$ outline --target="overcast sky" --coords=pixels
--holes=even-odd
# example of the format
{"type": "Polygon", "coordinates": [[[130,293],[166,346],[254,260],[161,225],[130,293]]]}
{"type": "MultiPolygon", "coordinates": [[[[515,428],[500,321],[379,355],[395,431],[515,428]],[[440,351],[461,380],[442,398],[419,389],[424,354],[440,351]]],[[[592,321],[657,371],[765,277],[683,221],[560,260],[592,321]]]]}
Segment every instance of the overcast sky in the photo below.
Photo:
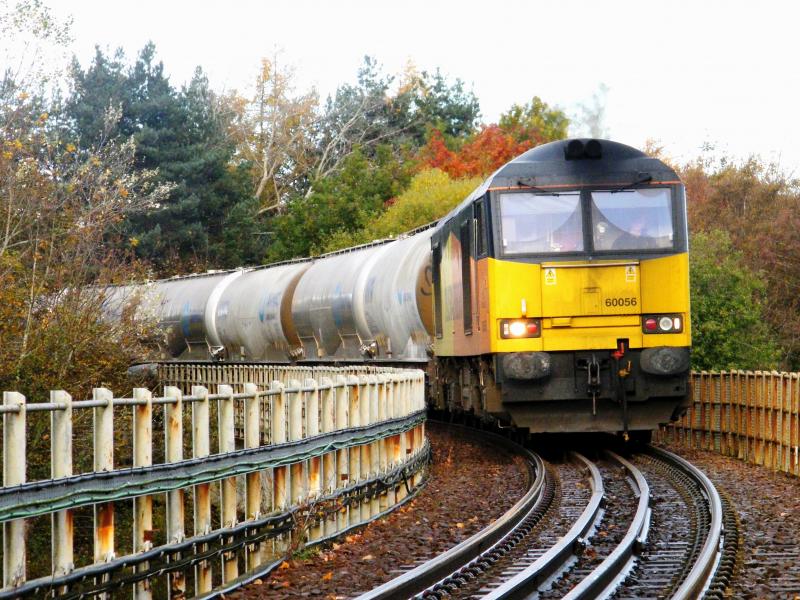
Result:
{"type": "Polygon", "coordinates": [[[74,52],[85,65],[91,58],[95,43],[111,49],[122,46],[131,59],[148,40],[152,40],[174,84],[186,82],[196,65],[203,66],[215,88],[245,90],[254,77],[260,58],[280,50],[285,61],[295,66],[299,88],[315,86],[324,97],[344,81],[352,81],[365,53],[377,58],[388,72],[398,73],[410,59],[420,70],[440,68],[446,75],[462,78],[480,99],[484,122],[492,122],[513,103],[524,103],[535,95],[572,113],[580,103],[588,103],[603,83],[607,88],[605,125],[612,139],[640,147],[648,137],[659,141],[673,157],[688,159],[697,155],[705,143],[737,158],[756,153],[800,177],[800,53],[798,49],[800,5],[793,1],[591,1],[447,2],[432,0],[375,1],[209,1],[144,0],[117,2],[105,0],[64,0],[49,2],[58,14],[74,16],[74,52]]]}

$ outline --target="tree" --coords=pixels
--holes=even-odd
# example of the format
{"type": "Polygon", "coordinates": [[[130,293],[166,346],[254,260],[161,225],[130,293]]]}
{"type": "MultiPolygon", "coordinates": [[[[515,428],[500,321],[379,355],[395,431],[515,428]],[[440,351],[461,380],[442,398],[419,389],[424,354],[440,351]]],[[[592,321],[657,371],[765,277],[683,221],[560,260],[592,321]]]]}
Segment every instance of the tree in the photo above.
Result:
{"type": "Polygon", "coordinates": [[[475,132],[480,114],[479,101],[473,92],[465,90],[464,84],[459,78],[450,83],[438,68],[433,74],[426,71],[418,72],[413,65],[409,64],[404,72],[397,92],[390,100],[390,122],[406,141],[413,147],[419,147],[425,144],[430,130],[437,129],[450,138],[466,138],[475,132]]]}
{"type": "Polygon", "coordinates": [[[432,130],[426,145],[419,150],[418,159],[423,167],[442,169],[453,178],[487,176],[506,163],[536,145],[565,138],[569,121],[559,109],[552,109],[536,96],[531,102],[523,106],[515,105],[501,116],[499,124],[484,126],[475,134],[464,140],[448,138],[439,130],[432,130]]]}
{"type": "Polygon", "coordinates": [[[212,91],[204,73],[198,68],[190,82],[179,91],[174,88],[165,74],[163,63],[156,60],[155,47],[151,42],[142,49],[133,66],[126,66],[121,50],[110,59],[98,48],[94,60],[84,72],[75,60],[71,73],[71,92],[66,104],[66,112],[81,147],[86,148],[107,140],[135,139],[137,169],[157,171],[159,180],[172,188],[168,198],[145,211],[130,215],[119,228],[138,256],[148,259],[161,269],[173,275],[177,270],[224,266],[211,251],[232,231],[223,232],[223,224],[231,210],[249,197],[243,181],[230,166],[236,144],[228,133],[234,114],[231,105],[212,91]],[[107,131],[101,125],[97,115],[109,107],[119,110],[120,117],[114,129],[107,131]]]}
{"type": "Polygon", "coordinates": [[[574,130],[570,134],[579,137],[604,138],[609,137],[609,133],[605,123],[607,95],[609,90],[608,86],[603,83],[600,83],[596,92],[593,93],[590,102],[580,103],[577,106],[577,113],[572,119],[572,125],[574,130]]]}
{"type": "Polygon", "coordinates": [[[680,172],[687,189],[690,231],[697,233],[722,229],[728,233],[733,247],[740,253],[744,262],[751,270],[762,272],[769,292],[765,300],[764,315],[772,327],[783,350],[782,363],[785,368],[796,368],[800,363],[800,186],[774,165],[767,165],[754,157],[739,164],[723,160],[719,162],[701,158],[683,167],[680,172]]]}
{"type": "Polygon", "coordinates": [[[260,201],[260,211],[271,211],[282,208],[291,192],[305,190],[308,172],[312,167],[315,129],[317,122],[318,99],[315,91],[297,95],[293,89],[293,73],[290,69],[279,67],[278,56],[271,59],[262,59],[253,97],[249,103],[241,103],[238,117],[234,123],[233,132],[237,145],[237,159],[245,164],[251,179],[251,194],[260,201]]]}
{"type": "Polygon", "coordinates": [[[775,369],[779,356],[778,343],[765,318],[766,284],[763,276],[745,265],[742,253],[735,250],[729,235],[720,229],[705,233],[695,233],[692,238],[690,259],[691,277],[692,332],[693,342],[692,365],[695,369],[717,370],[740,369],[775,369]]]}
{"type": "Polygon", "coordinates": [[[432,222],[444,216],[469,195],[482,182],[480,177],[453,180],[446,173],[438,169],[427,169],[416,174],[411,180],[408,188],[395,198],[386,210],[364,225],[362,229],[355,231],[339,230],[329,238],[325,247],[325,251],[331,251],[377,240],[396,236],[432,222]]]}
{"type": "Polygon", "coordinates": [[[313,170],[312,181],[317,181],[336,171],[343,161],[356,146],[370,158],[378,146],[392,146],[399,160],[425,143],[427,135],[432,128],[437,128],[454,137],[463,137],[473,133],[479,113],[479,103],[473,92],[465,92],[463,83],[457,78],[451,85],[439,71],[432,75],[426,72],[418,73],[412,66],[407,70],[395,95],[390,92],[395,78],[383,74],[375,59],[366,56],[358,74],[356,84],[345,84],[339,87],[333,97],[329,97],[320,120],[318,157],[313,170]]]}
{"type": "Polygon", "coordinates": [[[512,136],[514,140],[535,146],[545,143],[566,138],[570,119],[559,108],[551,107],[537,96],[534,96],[531,101],[523,105],[514,104],[509,110],[501,115],[498,124],[502,131],[512,136]]]}
{"type": "Polygon", "coordinates": [[[349,232],[357,231],[383,211],[386,201],[395,196],[406,186],[409,178],[408,166],[395,160],[389,146],[382,146],[377,149],[375,160],[369,160],[358,147],[345,159],[341,168],[338,172],[317,182],[309,195],[295,197],[288,205],[285,213],[273,219],[267,256],[268,260],[281,260],[306,256],[320,252],[326,245],[329,236],[338,231],[349,232]]]}

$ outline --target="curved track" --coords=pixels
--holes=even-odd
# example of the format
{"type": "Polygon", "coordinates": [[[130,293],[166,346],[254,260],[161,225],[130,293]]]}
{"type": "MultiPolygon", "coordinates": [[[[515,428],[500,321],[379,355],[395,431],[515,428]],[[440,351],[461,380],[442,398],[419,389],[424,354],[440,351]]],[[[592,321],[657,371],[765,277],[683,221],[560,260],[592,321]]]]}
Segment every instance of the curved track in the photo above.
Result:
{"type": "Polygon", "coordinates": [[[724,546],[723,505],[713,485],[702,472],[674,454],[648,446],[626,458],[607,450],[589,458],[575,452],[548,463],[526,450],[534,477],[527,495],[498,521],[447,552],[360,597],[361,600],[391,598],[510,598],[567,598],[571,600],[597,598],[663,598],[684,599],[702,597],[711,584],[724,546]]]}

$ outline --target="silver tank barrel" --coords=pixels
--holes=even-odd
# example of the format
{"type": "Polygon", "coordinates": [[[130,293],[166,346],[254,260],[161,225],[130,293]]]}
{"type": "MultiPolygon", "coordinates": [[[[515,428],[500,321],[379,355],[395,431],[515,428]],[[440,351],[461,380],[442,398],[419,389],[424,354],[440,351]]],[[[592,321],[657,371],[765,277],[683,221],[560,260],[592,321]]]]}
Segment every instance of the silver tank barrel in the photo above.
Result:
{"type": "Polygon", "coordinates": [[[196,358],[207,358],[210,340],[207,329],[207,307],[214,291],[220,284],[240,275],[241,271],[215,273],[164,280],[137,286],[122,286],[121,293],[129,294],[131,300],[139,298],[137,313],[138,318],[155,319],[166,334],[168,351],[173,357],[196,358]]]}
{"type": "Polygon", "coordinates": [[[357,280],[364,266],[378,247],[372,247],[324,257],[315,261],[302,277],[296,288],[292,304],[292,317],[304,350],[305,357],[310,359],[327,357],[346,358],[360,358],[361,339],[358,330],[353,306],[357,280]]]}
{"type": "Polygon", "coordinates": [[[428,335],[422,314],[427,310],[419,302],[427,297],[420,294],[421,284],[429,279],[430,230],[414,236],[319,258],[305,273],[296,288],[292,305],[292,315],[306,358],[362,359],[366,356],[399,360],[425,360],[428,335]]]}
{"type": "Polygon", "coordinates": [[[426,230],[414,236],[399,240],[389,245],[386,251],[377,256],[368,273],[361,292],[363,299],[363,311],[372,339],[378,344],[380,356],[406,360],[427,360],[427,347],[429,342],[428,319],[431,311],[430,248],[430,237],[433,230],[426,230]]]}
{"type": "Polygon", "coordinates": [[[222,293],[215,307],[216,332],[230,359],[235,360],[258,360],[285,361],[299,349],[300,341],[291,320],[291,301],[294,290],[304,272],[309,268],[311,262],[304,262],[253,269],[230,283],[222,293]]]}

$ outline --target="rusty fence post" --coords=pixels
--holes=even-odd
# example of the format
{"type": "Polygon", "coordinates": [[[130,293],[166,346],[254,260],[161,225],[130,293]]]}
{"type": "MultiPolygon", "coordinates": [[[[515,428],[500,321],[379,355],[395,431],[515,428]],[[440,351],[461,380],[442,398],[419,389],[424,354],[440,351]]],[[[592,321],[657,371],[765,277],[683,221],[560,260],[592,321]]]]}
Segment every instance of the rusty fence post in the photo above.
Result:
{"type": "MultiPolygon", "coordinates": [[[[377,410],[377,422],[383,422],[387,420],[388,380],[387,375],[383,373],[377,376],[378,403],[377,410]]],[[[388,441],[386,437],[382,437],[378,442],[379,452],[379,464],[378,468],[381,475],[385,476],[389,468],[388,445],[388,441]]],[[[386,511],[390,505],[389,500],[388,490],[384,490],[380,495],[379,500],[379,511],[386,511]]]]}
{"type": "MultiPolygon", "coordinates": [[[[73,419],[72,398],[68,393],[62,390],[50,392],[50,402],[64,405],[62,410],[51,410],[51,477],[55,479],[72,476],[73,472],[73,419]]],[[[57,576],[66,575],[74,569],[73,538],[73,515],[70,509],[55,512],[51,514],[52,528],[52,575],[57,576]]],[[[66,588],[60,588],[57,592],[62,593],[67,592],[66,588]]]]}
{"type": "MultiPolygon", "coordinates": [[[[379,421],[379,400],[378,379],[376,375],[372,374],[367,377],[368,404],[367,402],[368,415],[367,419],[369,424],[373,424],[379,421]]],[[[380,441],[375,441],[368,444],[369,452],[368,476],[377,476],[380,470],[380,441]]],[[[369,500],[369,517],[376,516],[380,511],[380,498],[377,494],[369,500]]]]}
{"type": "MultiPolygon", "coordinates": [[[[361,391],[358,377],[350,374],[347,378],[347,384],[349,400],[349,420],[348,427],[357,427],[361,425],[361,391]]],[[[349,483],[352,484],[359,480],[361,476],[361,450],[359,446],[354,446],[349,449],[349,483]]],[[[351,526],[359,523],[361,519],[361,509],[360,505],[351,505],[349,508],[349,522],[351,526]]]]}
{"type": "MultiPolygon", "coordinates": [[[[276,380],[269,386],[273,393],[271,397],[271,444],[280,444],[287,441],[287,433],[286,396],[284,384],[280,381],[276,380]]],[[[273,468],[273,507],[278,510],[286,509],[289,505],[287,481],[288,477],[288,466],[282,466],[273,468]]],[[[273,546],[273,551],[276,556],[284,554],[288,548],[287,538],[284,534],[274,539],[273,546]]]]}
{"type": "MultiPolygon", "coordinates": [[[[191,395],[197,399],[192,405],[192,442],[193,456],[198,459],[210,455],[210,405],[208,388],[201,386],[192,386],[191,395]]],[[[211,483],[202,483],[194,486],[193,492],[194,500],[194,535],[200,535],[209,534],[212,528],[211,517],[211,483]]],[[[195,594],[210,592],[213,586],[212,580],[213,574],[211,561],[205,560],[195,565],[195,594]]],[[[197,550],[201,552],[207,550],[207,544],[202,544],[197,550]]]]}
{"type": "MultiPolygon", "coordinates": [[[[322,456],[314,456],[308,460],[307,467],[308,491],[308,497],[310,504],[310,517],[314,523],[309,532],[309,540],[315,540],[321,538],[324,533],[324,522],[319,517],[319,511],[317,505],[322,488],[322,456]]],[[[313,437],[319,435],[321,431],[320,394],[318,383],[315,379],[308,378],[303,381],[305,401],[305,437],[313,437]]]]}
{"type": "MultiPolygon", "coordinates": [[[[135,388],[132,396],[143,403],[133,407],[133,467],[148,467],[152,465],[152,394],[147,388],[135,388]]],[[[152,548],[153,530],[153,498],[149,494],[134,499],[133,553],[145,552],[152,548]]],[[[149,579],[135,583],[133,594],[134,600],[148,600],[153,596],[149,579]]],[[[137,567],[136,571],[146,571],[150,563],[144,563],[137,567]]]]}
{"type": "MultiPolygon", "coordinates": [[[[244,421],[244,448],[256,448],[260,446],[261,417],[260,405],[261,399],[257,385],[253,383],[244,383],[244,393],[250,396],[245,398],[244,421]]],[[[260,518],[262,497],[262,472],[247,473],[245,484],[245,520],[255,520],[260,518]]],[[[246,570],[254,570],[260,563],[262,554],[260,543],[259,546],[249,545],[245,548],[246,556],[246,570]]]]}
{"type": "MultiPolygon", "coordinates": [[[[304,395],[299,379],[289,379],[287,395],[288,411],[288,433],[289,441],[296,441],[304,438],[304,395]]],[[[307,498],[306,489],[307,468],[305,460],[290,465],[289,473],[290,477],[290,503],[291,507],[297,507],[307,498]]],[[[299,538],[295,540],[295,547],[300,543],[304,534],[303,527],[306,523],[296,523],[294,528],[293,537],[296,531],[299,538]]]]}
{"type": "MultiPolygon", "coordinates": [[[[385,388],[385,419],[393,419],[395,415],[394,407],[395,399],[395,373],[386,375],[385,388]]],[[[395,442],[396,436],[390,436],[384,440],[386,469],[392,469],[395,465],[395,442]]],[[[386,496],[386,501],[389,506],[393,506],[396,502],[396,492],[397,486],[390,486],[387,491],[386,496]]]]}
{"type": "MultiPolygon", "coordinates": [[[[369,380],[368,376],[362,374],[358,377],[359,385],[359,417],[361,426],[370,425],[370,414],[371,392],[369,380]]],[[[367,480],[370,475],[370,469],[372,461],[372,443],[360,444],[360,480],[367,480]]],[[[364,498],[361,503],[360,509],[362,522],[366,521],[370,517],[371,511],[371,499],[364,498]]]]}
{"type": "MultiPolygon", "coordinates": [[[[415,395],[413,399],[413,411],[419,411],[424,410],[425,406],[425,386],[424,375],[421,371],[417,371],[415,375],[415,395]]],[[[423,447],[425,440],[425,422],[424,420],[415,427],[416,435],[416,450],[419,451],[423,447]]],[[[414,478],[415,485],[419,485],[422,480],[422,471],[416,471],[414,478]]]]}
{"type": "MultiPolygon", "coordinates": [[[[321,433],[329,433],[335,430],[336,424],[336,393],[333,380],[329,377],[320,377],[320,390],[321,433]]],[[[322,458],[322,470],[321,493],[330,494],[336,487],[336,453],[332,451],[324,454],[322,458]]],[[[336,530],[336,513],[332,513],[325,520],[321,528],[321,535],[332,535],[336,530]]]]}
{"type": "MultiPolygon", "coordinates": [[[[93,413],[94,461],[94,472],[113,471],[114,444],[113,397],[112,392],[105,388],[94,388],[93,393],[93,400],[103,402],[101,406],[95,407],[93,413]]],[[[94,505],[94,563],[109,562],[115,558],[114,541],[114,502],[107,502],[94,505]]],[[[108,574],[99,578],[98,583],[108,581],[108,574]]],[[[99,594],[99,598],[110,598],[110,593],[99,594]]]]}
{"type": "MultiPolygon", "coordinates": [[[[165,463],[173,463],[183,460],[183,408],[182,394],[179,388],[172,386],[167,386],[164,391],[165,398],[170,401],[164,405],[165,449],[165,463]]],[[[185,538],[185,509],[184,502],[185,490],[179,489],[167,492],[167,515],[166,530],[168,543],[181,543],[185,538]]],[[[176,571],[169,574],[169,597],[184,598],[186,590],[185,572],[176,571]]]]}
{"type": "MultiPolygon", "coordinates": [[[[26,480],[26,398],[17,392],[3,392],[3,406],[16,408],[17,412],[4,413],[3,418],[3,459],[3,484],[5,488],[23,484],[26,480]]],[[[26,550],[25,519],[17,519],[3,523],[3,587],[17,587],[26,581],[26,550]]]]}
{"type": "MultiPolygon", "coordinates": [[[[235,451],[234,408],[233,388],[229,385],[218,385],[218,392],[221,397],[218,402],[218,416],[219,452],[223,454],[235,451]]],[[[235,526],[237,521],[236,504],[236,476],[223,479],[220,483],[221,487],[221,524],[224,529],[235,526]]],[[[232,552],[223,555],[222,562],[223,582],[226,583],[238,577],[238,563],[236,554],[232,552]]]]}
{"type": "MultiPolygon", "coordinates": [[[[348,427],[350,420],[350,401],[349,386],[346,378],[342,375],[337,375],[334,381],[335,389],[336,419],[335,426],[338,431],[348,427]]],[[[336,488],[347,486],[350,479],[350,451],[347,449],[340,449],[336,451],[336,488]]],[[[338,513],[337,520],[337,530],[341,531],[347,527],[348,523],[348,514],[349,510],[347,506],[343,506],[338,513]]]]}

